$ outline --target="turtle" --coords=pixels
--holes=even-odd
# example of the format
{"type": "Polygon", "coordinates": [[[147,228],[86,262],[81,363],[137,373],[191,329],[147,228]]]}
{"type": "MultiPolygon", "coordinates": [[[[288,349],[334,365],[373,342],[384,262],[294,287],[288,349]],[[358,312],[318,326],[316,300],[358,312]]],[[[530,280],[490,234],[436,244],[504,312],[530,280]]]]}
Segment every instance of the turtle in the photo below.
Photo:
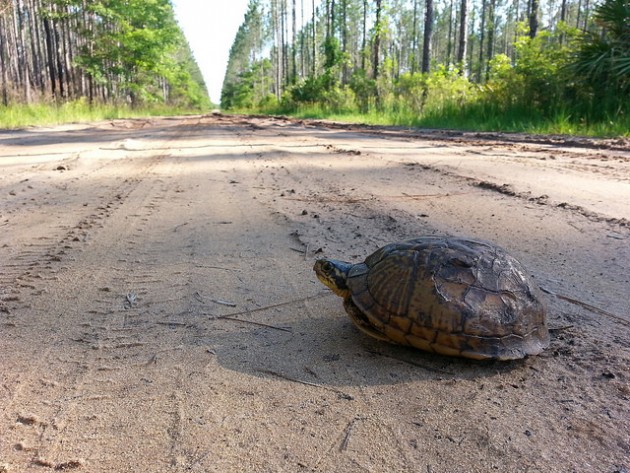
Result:
{"type": "Polygon", "coordinates": [[[540,289],[528,275],[522,264],[502,248],[486,241],[446,236],[423,236],[409,240],[388,244],[367,257],[364,262],[355,264],[333,259],[320,259],[315,262],[314,270],[319,280],[344,300],[344,308],[356,326],[365,333],[377,339],[444,355],[483,360],[514,360],[541,353],[550,343],[546,317],[546,307],[540,289]]]}

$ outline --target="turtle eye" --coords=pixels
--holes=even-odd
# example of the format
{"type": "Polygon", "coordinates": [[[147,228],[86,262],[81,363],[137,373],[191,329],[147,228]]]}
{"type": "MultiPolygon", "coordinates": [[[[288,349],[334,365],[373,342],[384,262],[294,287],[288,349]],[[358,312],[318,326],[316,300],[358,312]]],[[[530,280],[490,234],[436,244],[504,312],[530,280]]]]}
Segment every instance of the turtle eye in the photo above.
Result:
{"type": "Polygon", "coordinates": [[[328,272],[332,270],[333,268],[333,264],[328,261],[324,261],[321,266],[323,271],[328,272]]]}

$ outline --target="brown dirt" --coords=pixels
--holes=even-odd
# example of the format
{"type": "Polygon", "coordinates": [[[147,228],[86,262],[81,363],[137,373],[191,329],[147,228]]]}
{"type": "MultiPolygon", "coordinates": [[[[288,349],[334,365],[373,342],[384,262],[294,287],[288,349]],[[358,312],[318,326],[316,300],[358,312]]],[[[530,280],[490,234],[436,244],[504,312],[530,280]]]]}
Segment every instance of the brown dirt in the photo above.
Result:
{"type": "Polygon", "coordinates": [[[267,118],[214,116],[134,120],[0,132],[0,472],[73,470],[91,472],[264,472],[334,471],[339,472],[628,472],[630,461],[630,152],[623,142],[402,130],[267,118]],[[517,362],[478,362],[449,358],[389,345],[368,338],[353,327],[339,300],[319,283],[312,272],[314,258],[324,255],[358,262],[384,243],[426,234],[445,234],[490,239],[520,259],[548,294],[552,346],[540,356],[517,362]]]}

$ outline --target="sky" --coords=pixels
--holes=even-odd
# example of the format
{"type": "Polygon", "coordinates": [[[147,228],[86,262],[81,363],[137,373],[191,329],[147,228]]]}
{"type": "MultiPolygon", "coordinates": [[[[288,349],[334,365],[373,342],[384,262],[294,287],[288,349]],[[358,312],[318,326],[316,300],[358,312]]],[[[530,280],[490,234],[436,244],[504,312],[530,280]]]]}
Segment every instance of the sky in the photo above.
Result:
{"type": "MultiPolygon", "coordinates": [[[[249,0],[171,0],[174,7],[176,17],[188,41],[205,81],[212,102],[216,104],[220,103],[220,95],[230,50],[239,26],[243,23],[249,0]]],[[[309,1],[304,4],[304,14],[306,19],[311,19],[313,2],[309,1]]],[[[298,18],[302,18],[300,6],[302,2],[297,3],[298,18]]],[[[317,9],[321,3],[321,0],[315,0],[314,4],[317,9]]]]}
{"type": "Polygon", "coordinates": [[[220,103],[220,94],[230,49],[238,29],[244,19],[248,4],[248,0],[173,0],[176,17],[189,43],[204,78],[212,102],[216,104],[220,103]]]}

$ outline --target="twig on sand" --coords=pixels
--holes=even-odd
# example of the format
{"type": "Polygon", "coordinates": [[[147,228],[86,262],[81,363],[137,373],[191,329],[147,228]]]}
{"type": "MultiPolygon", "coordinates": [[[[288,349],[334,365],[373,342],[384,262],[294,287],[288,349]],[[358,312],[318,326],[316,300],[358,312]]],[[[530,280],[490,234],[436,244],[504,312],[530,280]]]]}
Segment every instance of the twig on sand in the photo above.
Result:
{"type": "Polygon", "coordinates": [[[290,249],[303,255],[305,262],[306,260],[308,255],[309,249],[309,244],[306,244],[304,248],[299,249],[299,248],[290,247],[290,249]]]}
{"type": "Polygon", "coordinates": [[[348,400],[353,400],[354,396],[332,387],[295,378],[289,376],[270,369],[258,369],[258,371],[262,373],[271,375],[289,381],[301,384],[312,387],[322,388],[337,394],[342,398],[348,400]]]}
{"type": "Polygon", "coordinates": [[[215,299],[210,299],[210,301],[220,305],[222,305],[230,307],[237,307],[237,304],[232,302],[215,299]]]}
{"type": "Polygon", "coordinates": [[[346,450],[354,427],[357,421],[366,419],[364,417],[356,417],[349,421],[345,429],[345,433],[338,451],[342,452],[346,450]]]}
{"type": "Polygon", "coordinates": [[[174,227],[173,232],[176,232],[181,228],[186,225],[188,225],[188,222],[184,222],[184,223],[178,225],[174,227]]]}
{"type": "Polygon", "coordinates": [[[411,194],[403,193],[400,195],[376,195],[364,198],[350,198],[341,196],[335,197],[329,197],[317,196],[313,198],[311,197],[289,197],[285,199],[304,202],[331,203],[343,203],[350,204],[373,201],[377,199],[410,200],[416,200],[442,198],[468,194],[471,192],[454,192],[456,193],[436,194],[411,194]]]}
{"type": "Polygon", "coordinates": [[[283,327],[276,326],[255,321],[241,319],[229,316],[222,316],[216,318],[222,318],[222,319],[234,321],[238,322],[242,322],[256,325],[273,329],[292,333],[292,329],[283,327]]]}
{"type": "MultiPolygon", "coordinates": [[[[289,328],[276,326],[261,322],[237,318],[241,315],[249,315],[255,312],[258,312],[303,302],[328,294],[326,293],[321,293],[316,295],[310,296],[261,307],[254,309],[247,309],[243,311],[217,316],[209,316],[210,320],[226,319],[233,321],[247,323],[270,328],[291,333],[293,329],[289,328]]],[[[214,302],[232,307],[236,307],[236,304],[232,305],[228,302],[214,300],[210,299],[214,302]]]]}
{"type": "Polygon", "coordinates": [[[579,300],[565,295],[554,292],[544,287],[540,287],[541,290],[546,293],[568,302],[582,307],[594,313],[605,316],[609,317],[622,323],[625,325],[630,325],[630,321],[622,317],[612,313],[600,308],[579,300]]]}
{"type": "Polygon", "coordinates": [[[314,299],[324,296],[334,294],[331,292],[323,292],[318,294],[304,297],[304,298],[295,299],[283,302],[248,310],[212,317],[212,319],[218,319],[231,317],[235,317],[241,315],[248,315],[254,313],[285,306],[308,301],[314,299]]]}
{"type": "Polygon", "coordinates": [[[550,326],[549,331],[555,332],[559,332],[573,328],[575,326],[572,324],[568,325],[559,327],[551,327],[550,326]]]}
{"type": "Polygon", "coordinates": [[[190,324],[182,322],[168,321],[159,321],[154,323],[161,325],[165,325],[173,327],[176,326],[188,327],[190,324]]]}

